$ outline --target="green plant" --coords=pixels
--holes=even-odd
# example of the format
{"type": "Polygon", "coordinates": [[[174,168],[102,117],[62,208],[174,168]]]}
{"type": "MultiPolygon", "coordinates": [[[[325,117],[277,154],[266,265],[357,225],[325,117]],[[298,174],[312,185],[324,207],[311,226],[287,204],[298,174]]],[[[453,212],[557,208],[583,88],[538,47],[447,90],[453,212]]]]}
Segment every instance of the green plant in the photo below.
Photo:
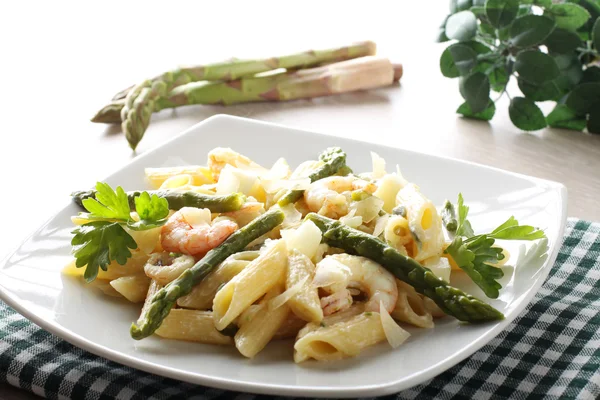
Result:
{"type": "Polygon", "coordinates": [[[547,126],[578,130],[586,129],[591,133],[600,133],[600,0],[571,0],[565,1],[532,0],[451,0],[450,13],[441,25],[438,38],[438,42],[456,41],[445,49],[440,58],[440,68],[443,75],[449,78],[459,78],[459,90],[465,101],[456,111],[468,118],[491,120],[495,113],[495,102],[505,94],[510,98],[509,116],[515,126],[526,131],[538,130],[547,126]],[[557,105],[546,117],[535,102],[554,101],[557,105]],[[522,95],[512,97],[506,89],[512,77],[516,80],[522,95]],[[489,96],[492,91],[500,94],[493,99],[489,96]]]}

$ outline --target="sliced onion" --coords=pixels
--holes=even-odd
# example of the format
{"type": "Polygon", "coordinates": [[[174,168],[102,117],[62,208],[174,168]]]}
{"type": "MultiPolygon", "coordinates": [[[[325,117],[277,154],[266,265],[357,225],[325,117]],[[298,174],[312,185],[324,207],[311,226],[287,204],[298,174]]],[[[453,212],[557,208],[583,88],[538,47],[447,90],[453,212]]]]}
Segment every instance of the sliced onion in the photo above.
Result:
{"type": "Polygon", "coordinates": [[[371,174],[372,179],[378,179],[382,177],[386,174],[385,170],[386,164],[385,160],[376,153],[371,151],[372,165],[373,170],[372,175],[371,174]]]}
{"type": "Polygon", "coordinates": [[[315,170],[323,165],[325,163],[322,161],[309,160],[300,164],[292,173],[291,178],[303,178],[307,177],[315,170]]]}
{"type": "Polygon", "coordinates": [[[234,168],[227,164],[221,171],[217,185],[216,194],[221,195],[230,194],[238,192],[240,187],[240,181],[234,172],[234,168]]]}
{"type": "Polygon", "coordinates": [[[276,309],[280,307],[287,302],[299,292],[305,285],[308,279],[308,275],[306,277],[279,295],[269,300],[268,305],[268,309],[271,311],[276,309]]]}
{"type": "Polygon", "coordinates": [[[279,158],[273,165],[270,170],[265,173],[261,177],[268,180],[276,180],[287,179],[291,175],[291,171],[289,166],[285,158],[279,158]]]}
{"type": "Polygon", "coordinates": [[[383,329],[386,337],[388,341],[392,348],[396,348],[404,342],[410,337],[410,333],[400,327],[392,318],[384,306],[382,301],[380,301],[380,317],[383,329]]]}
{"type": "Polygon", "coordinates": [[[356,210],[355,215],[362,217],[362,221],[365,223],[368,223],[378,216],[384,204],[383,200],[375,196],[369,196],[363,200],[356,202],[352,203],[351,209],[356,210]]]}
{"type": "Polygon", "coordinates": [[[379,217],[378,218],[375,227],[374,226],[373,236],[378,237],[382,234],[388,221],[390,217],[389,213],[384,215],[379,217]]]}
{"type": "Polygon", "coordinates": [[[285,229],[298,226],[302,220],[302,214],[296,209],[294,204],[289,204],[281,208],[284,214],[284,219],[282,223],[282,228],[285,229]]]}

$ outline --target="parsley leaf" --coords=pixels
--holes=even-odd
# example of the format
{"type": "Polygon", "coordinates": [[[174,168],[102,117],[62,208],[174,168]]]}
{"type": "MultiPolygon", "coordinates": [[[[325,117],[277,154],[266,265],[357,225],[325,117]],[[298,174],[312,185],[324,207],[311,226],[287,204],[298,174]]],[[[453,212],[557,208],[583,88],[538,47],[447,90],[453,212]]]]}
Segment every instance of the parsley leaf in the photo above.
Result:
{"type": "Polygon", "coordinates": [[[134,230],[145,230],[155,228],[164,225],[169,213],[168,201],[164,198],[159,197],[155,194],[151,196],[148,193],[144,191],[139,196],[134,199],[137,212],[140,218],[140,221],[128,223],[128,227],[134,230]]]}
{"type": "Polygon", "coordinates": [[[489,298],[497,298],[502,285],[496,281],[504,276],[503,270],[492,265],[505,258],[501,247],[494,247],[495,239],[512,240],[533,240],[546,238],[544,231],[528,225],[519,225],[518,221],[512,216],[505,222],[488,234],[475,235],[471,225],[467,219],[469,207],[464,204],[463,195],[458,194],[458,226],[455,237],[451,244],[446,248],[445,253],[449,254],[456,263],[483,291],[489,298]]]}
{"type": "Polygon", "coordinates": [[[463,242],[462,237],[456,236],[446,251],[453,259],[462,270],[464,270],[474,283],[478,285],[489,298],[497,298],[502,287],[497,281],[505,275],[501,269],[488,264],[504,258],[501,248],[493,247],[494,239],[489,238],[485,235],[481,235],[475,240],[468,242],[463,242]]]}
{"type": "Polygon", "coordinates": [[[124,228],[125,226],[133,230],[146,230],[162,226],[166,223],[169,212],[168,201],[155,195],[150,196],[146,191],[134,198],[137,213],[140,217],[140,221],[134,221],[131,217],[128,196],[120,186],[115,191],[107,183],[97,182],[95,197],[83,200],[83,205],[89,213],[80,213],[81,217],[90,221],[78,227],[72,232],[74,236],[71,243],[73,247],[72,252],[76,259],[76,266],[80,268],[86,266],[84,277],[88,283],[94,280],[97,276],[100,268],[106,271],[109,264],[114,261],[121,265],[125,264],[132,255],[130,249],[136,249],[138,245],[133,238],[124,228]]]}
{"type": "Polygon", "coordinates": [[[130,207],[126,192],[121,187],[117,187],[116,193],[107,183],[98,182],[96,185],[96,199],[89,198],[82,201],[83,206],[90,212],[90,218],[96,218],[111,219],[127,221],[130,219],[130,207]]]}
{"type": "Polygon", "coordinates": [[[517,220],[512,215],[507,221],[495,229],[489,236],[497,239],[512,240],[533,240],[547,238],[544,232],[532,226],[526,225],[519,225],[517,220]]]}
{"type": "Polygon", "coordinates": [[[462,193],[459,193],[458,198],[458,227],[456,231],[456,235],[459,236],[472,237],[474,234],[474,232],[469,221],[467,220],[467,216],[469,211],[469,207],[464,204],[462,193]]]}
{"type": "Polygon", "coordinates": [[[98,221],[94,221],[77,227],[72,233],[76,234],[71,241],[73,248],[73,253],[76,259],[76,267],[80,267],[87,266],[83,277],[88,283],[92,281],[97,277],[99,268],[106,271],[108,266],[112,261],[116,261],[123,266],[131,255],[130,249],[134,249],[138,247],[134,240],[123,228],[118,222],[98,221]]]}

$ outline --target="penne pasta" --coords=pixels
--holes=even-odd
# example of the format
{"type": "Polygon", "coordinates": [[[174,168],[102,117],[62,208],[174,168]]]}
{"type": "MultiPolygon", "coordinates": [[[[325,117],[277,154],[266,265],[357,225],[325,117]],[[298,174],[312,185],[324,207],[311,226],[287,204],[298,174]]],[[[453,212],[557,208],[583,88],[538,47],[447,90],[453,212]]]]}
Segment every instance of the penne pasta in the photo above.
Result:
{"type": "Polygon", "coordinates": [[[213,300],[220,287],[228,282],[243,270],[250,262],[258,257],[259,251],[247,251],[232,255],[228,258],[201,282],[193,288],[191,293],[178,299],[177,305],[184,308],[189,308],[201,310],[207,310],[212,308],[213,300]]]}
{"type": "Polygon", "coordinates": [[[207,184],[214,183],[209,168],[202,166],[181,166],[177,167],[145,168],[145,175],[146,179],[153,188],[156,189],[160,188],[168,179],[184,175],[192,178],[190,184],[197,186],[207,184]]]}
{"type": "Polygon", "coordinates": [[[308,257],[294,248],[289,252],[288,261],[288,266],[286,280],[286,288],[290,288],[305,279],[305,283],[297,294],[292,297],[288,302],[289,307],[295,315],[304,320],[310,322],[320,322],[323,318],[323,313],[320,305],[320,301],[317,288],[311,284],[315,273],[315,267],[308,257]]]}
{"type": "Polygon", "coordinates": [[[237,275],[217,292],[213,302],[213,308],[216,328],[222,330],[237,318],[243,311],[266,293],[277,284],[283,283],[287,266],[287,250],[285,241],[280,240],[270,242],[259,256],[249,264],[237,275]]]}
{"type": "Polygon", "coordinates": [[[399,280],[396,280],[398,291],[398,299],[395,307],[391,314],[392,318],[396,320],[408,323],[421,328],[433,328],[434,326],[432,315],[425,304],[424,299],[420,294],[415,291],[413,287],[399,280]]]}
{"type": "Polygon", "coordinates": [[[409,254],[418,261],[422,261],[428,258],[441,255],[443,250],[444,240],[441,218],[432,202],[419,192],[419,188],[413,184],[408,184],[399,191],[396,199],[396,203],[403,206],[406,211],[409,229],[414,239],[414,251],[409,250],[409,254]]]}
{"type": "Polygon", "coordinates": [[[307,333],[300,332],[299,337],[294,346],[294,361],[298,363],[311,358],[321,361],[337,360],[357,355],[364,349],[386,340],[386,336],[378,312],[364,312],[360,314],[334,324],[322,326],[307,333]]]}
{"type": "Polygon", "coordinates": [[[150,278],[143,274],[138,274],[130,276],[122,277],[110,281],[110,285],[121,295],[131,302],[136,303],[144,302],[151,282],[150,278]]]}
{"type": "Polygon", "coordinates": [[[251,358],[260,352],[275,335],[283,325],[290,315],[290,308],[285,304],[275,309],[268,308],[268,302],[277,295],[281,294],[283,285],[278,285],[267,292],[260,304],[251,315],[247,315],[245,319],[240,319],[240,327],[234,338],[235,344],[240,353],[246,357],[251,358]]]}
{"type": "MultiPolygon", "coordinates": [[[[125,265],[121,265],[114,261],[107,266],[107,270],[99,270],[97,279],[111,281],[120,277],[133,275],[137,273],[143,273],[144,266],[149,258],[147,254],[138,250],[135,250],[130,253],[132,253],[132,257],[128,259],[125,265]]],[[[74,259],[63,268],[62,273],[69,276],[79,277],[83,277],[86,267],[77,268],[74,259]]]]}
{"type": "Polygon", "coordinates": [[[172,309],[155,333],[162,338],[198,342],[210,344],[225,345],[233,344],[232,338],[221,333],[215,328],[212,312],[206,311],[179,309],[172,309]]]}

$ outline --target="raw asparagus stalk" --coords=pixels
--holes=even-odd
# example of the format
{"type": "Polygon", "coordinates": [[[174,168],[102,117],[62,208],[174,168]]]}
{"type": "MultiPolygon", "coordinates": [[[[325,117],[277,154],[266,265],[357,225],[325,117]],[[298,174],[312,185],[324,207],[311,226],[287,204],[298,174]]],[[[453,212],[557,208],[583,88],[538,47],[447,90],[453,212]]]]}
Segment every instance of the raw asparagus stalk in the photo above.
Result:
{"type": "MultiPolygon", "coordinates": [[[[169,205],[169,209],[176,210],[186,207],[207,208],[212,212],[219,213],[239,210],[245,201],[245,196],[240,193],[236,193],[228,195],[207,195],[189,191],[151,190],[147,192],[151,195],[155,194],[159,197],[167,199],[169,205]]],[[[86,198],[95,198],[96,190],[89,190],[87,191],[76,191],[71,194],[73,202],[84,209],[82,202],[86,198]]],[[[127,192],[129,203],[131,210],[135,210],[135,203],[134,199],[140,195],[140,191],[127,192]]]]}
{"type": "MultiPolygon", "coordinates": [[[[337,147],[327,148],[319,157],[319,160],[323,161],[325,165],[323,165],[308,176],[312,183],[313,182],[335,174],[343,167],[346,166],[346,155],[341,148],[337,147]]],[[[278,206],[283,207],[291,203],[294,203],[302,197],[304,190],[288,190],[278,201],[278,206]]]]}
{"type": "Polygon", "coordinates": [[[457,222],[455,210],[453,204],[448,200],[446,200],[441,211],[442,220],[446,228],[450,232],[456,232],[458,226],[458,222],[457,222]]]}
{"type": "MultiPolygon", "coordinates": [[[[91,120],[92,122],[99,123],[107,123],[114,124],[122,122],[121,115],[121,111],[125,103],[125,99],[117,99],[107,105],[98,111],[91,120]]],[[[155,104],[154,112],[156,112],[166,108],[176,107],[182,105],[188,105],[180,102],[178,103],[171,102],[167,99],[158,99],[155,104]]],[[[395,82],[399,81],[403,73],[403,69],[402,64],[393,64],[394,76],[393,80],[395,82]]],[[[184,85],[180,90],[185,92],[184,85]]]]}
{"type": "MultiPolygon", "coordinates": [[[[228,82],[216,82],[212,83],[198,82],[178,87],[171,91],[167,99],[156,101],[155,111],[162,108],[170,108],[192,104],[230,104],[266,101],[281,101],[317,97],[390,85],[393,81],[393,67],[389,60],[381,57],[370,56],[341,62],[318,68],[302,70],[290,73],[280,73],[228,82]]],[[[128,120],[123,121],[122,126],[133,149],[142,138],[149,119],[149,103],[141,104],[133,109],[133,113],[127,114],[128,120]],[[136,118],[144,120],[136,122],[136,118]]],[[[131,103],[128,96],[126,104],[131,103]]],[[[126,116],[123,109],[122,116],[126,116]]]]}
{"type": "Polygon", "coordinates": [[[130,146],[134,150],[141,139],[150,122],[151,116],[155,108],[155,104],[158,99],[166,96],[168,92],[173,86],[173,81],[152,81],[148,80],[136,86],[128,93],[121,111],[122,129],[130,146]]]}
{"type": "Polygon", "coordinates": [[[241,251],[251,242],[270,231],[283,222],[284,214],[281,210],[270,210],[235,232],[219,246],[209,252],[191,268],[182,273],[179,277],[154,294],[137,323],[132,325],[130,331],[132,338],[139,340],[152,335],[159,327],[179,298],[186,295],[216,267],[224,261],[230,255],[241,251]]]}
{"type": "MultiPolygon", "coordinates": [[[[204,65],[181,67],[155,77],[151,81],[157,81],[172,82],[174,87],[191,82],[204,81],[228,81],[280,68],[291,69],[300,69],[314,66],[323,63],[336,62],[376,54],[376,43],[369,41],[365,41],[342,47],[319,50],[312,50],[284,56],[253,60],[246,60],[234,59],[222,62],[204,65]]],[[[117,100],[126,98],[128,94],[135,85],[118,92],[112,99],[117,100]]]]}
{"type": "Polygon", "coordinates": [[[428,269],[421,266],[418,262],[411,258],[403,255],[393,248],[373,236],[349,227],[340,222],[314,213],[306,215],[307,220],[314,222],[323,231],[323,241],[331,246],[344,249],[348,253],[366,257],[380,264],[389,271],[397,278],[413,286],[416,291],[430,298],[446,313],[462,321],[473,322],[483,322],[504,319],[503,314],[491,306],[451,285],[437,277],[428,269]]]}

